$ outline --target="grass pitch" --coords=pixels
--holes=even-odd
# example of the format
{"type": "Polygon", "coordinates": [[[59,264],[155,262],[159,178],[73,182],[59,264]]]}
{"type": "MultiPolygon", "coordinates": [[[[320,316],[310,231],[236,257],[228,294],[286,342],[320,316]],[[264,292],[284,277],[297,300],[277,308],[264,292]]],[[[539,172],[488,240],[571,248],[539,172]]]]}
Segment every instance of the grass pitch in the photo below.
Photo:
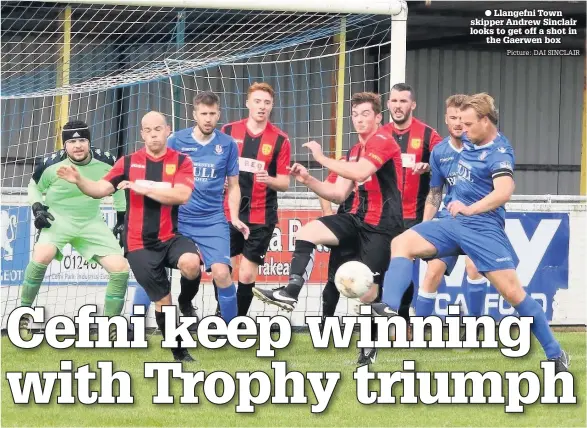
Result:
{"type": "MultiPolygon", "coordinates": [[[[315,350],[307,333],[294,334],[291,344],[284,350],[277,351],[274,360],[287,361],[287,371],[339,371],[342,375],[328,408],[322,414],[312,414],[309,406],[317,402],[310,392],[307,404],[266,404],[256,407],[255,414],[236,414],[237,398],[225,405],[214,405],[206,400],[200,383],[195,391],[200,397],[200,404],[178,404],[182,389],[180,380],[171,380],[176,404],[154,406],[152,399],[157,389],[156,379],[144,379],[144,362],[170,362],[170,352],[159,347],[161,336],[150,336],[147,350],[55,350],[45,345],[35,350],[16,349],[6,337],[2,337],[2,409],[1,426],[109,426],[184,426],[188,427],[253,426],[283,427],[288,426],[350,427],[365,426],[436,426],[547,427],[586,426],[586,336],[584,332],[556,333],[562,345],[572,355],[571,370],[574,376],[577,404],[535,404],[526,406],[523,414],[506,414],[503,404],[436,405],[400,404],[401,384],[393,387],[396,404],[361,405],[356,398],[356,385],[353,379],[356,357],[356,348],[315,350]],[[46,371],[59,371],[59,360],[74,360],[74,369],[85,364],[96,370],[98,361],[114,361],[114,369],[127,371],[131,376],[135,404],[56,405],[59,387],[54,390],[50,404],[14,405],[5,372],[46,371]]],[[[446,350],[381,350],[372,371],[401,371],[403,360],[416,359],[416,371],[498,371],[534,371],[541,374],[540,364],[543,354],[537,342],[533,340],[531,353],[522,359],[505,358],[497,349],[464,351],[446,350]]],[[[255,358],[255,349],[238,350],[228,346],[220,350],[190,349],[197,362],[184,364],[184,371],[224,371],[233,374],[238,371],[266,371],[272,379],[271,358],[255,358]]],[[[99,390],[99,382],[94,382],[91,389],[99,390]]]]}

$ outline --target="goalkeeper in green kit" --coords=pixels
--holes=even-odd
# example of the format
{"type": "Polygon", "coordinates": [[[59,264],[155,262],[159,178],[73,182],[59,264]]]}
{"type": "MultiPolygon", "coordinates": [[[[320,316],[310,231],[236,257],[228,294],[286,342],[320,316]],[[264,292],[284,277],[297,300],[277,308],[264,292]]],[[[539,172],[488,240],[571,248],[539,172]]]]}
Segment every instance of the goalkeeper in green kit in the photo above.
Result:
{"type": "MultiPolygon", "coordinates": [[[[32,306],[37,295],[48,266],[54,258],[61,261],[63,249],[68,243],[79,252],[86,261],[99,263],[109,274],[104,307],[104,316],[113,316],[121,314],[124,306],[129,276],[129,268],[116,235],[123,234],[126,205],[124,192],[120,191],[114,194],[114,206],[117,212],[117,223],[112,232],[102,218],[100,207],[101,200],[92,198],[82,193],[77,186],[57,177],[56,172],[59,167],[65,165],[75,165],[81,175],[92,180],[100,180],[112,167],[116,159],[108,153],[90,146],[90,130],[85,122],[73,121],[66,124],[62,131],[63,150],[47,155],[36,168],[28,187],[28,195],[34,217],[34,225],[40,232],[33,251],[32,259],[26,267],[21,297],[21,306],[32,306]]],[[[23,316],[20,326],[21,330],[28,330],[31,319],[23,316]]]]}

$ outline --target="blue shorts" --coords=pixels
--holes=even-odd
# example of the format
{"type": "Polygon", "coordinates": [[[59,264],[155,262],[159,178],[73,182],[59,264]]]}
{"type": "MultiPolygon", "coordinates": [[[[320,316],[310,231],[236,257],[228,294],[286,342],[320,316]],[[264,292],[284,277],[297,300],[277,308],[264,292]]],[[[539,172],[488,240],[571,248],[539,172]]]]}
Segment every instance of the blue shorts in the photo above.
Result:
{"type": "MultiPolygon", "coordinates": [[[[458,256],[449,256],[438,259],[446,265],[446,269],[445,274],[446,276],[450,276],[458,260],[458,256]]],[[[438,221],[444,218],[450,218],[450,213],[446,209],[442,209],[444,210],[439,211],[436,216],[432,221],[438,221]]]]}
{"type": "Polygon", "coordinates": [[[197,220],[188,223],[179,221],[178,226],[179,233],[191,239],[197,246],[200,251],[206,271],[210,273],[212,264],[220,263],[225,264],[231,267],[230,250],[230,231],[228,223],[224,217],[211,221],[201,222],[197,220]]]}
{"type": "Polygon", "coordinates": [[[446,276],[450,276],[458,260],[458,256],[448,256],[438,259],[441,261],[446,265],[446,269],[445,274],[446,276]]]}
{"type": "Polygon", "coordinates": [[[449,256],[468,255],[481,273],[507,269],[515,269],[519,261],[503,228],[496,224],[495,226],[484,220],[478,222],[469,220],[465,221],[449,217],[416,225],[412,229],[436,247],[437,253],[435,258],[445,258],[449,256]]]}

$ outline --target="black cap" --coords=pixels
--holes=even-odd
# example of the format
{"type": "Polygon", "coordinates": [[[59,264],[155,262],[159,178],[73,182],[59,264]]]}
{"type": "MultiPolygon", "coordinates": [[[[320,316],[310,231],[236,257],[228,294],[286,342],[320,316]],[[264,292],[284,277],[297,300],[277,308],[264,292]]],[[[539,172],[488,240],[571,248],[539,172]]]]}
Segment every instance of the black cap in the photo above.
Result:
{"type": "Polygon", "coordinates": [[[91,136],[90,131],[88,126],[85,122],[81,121],[70,121],[63,126],[62,133],[62,140],[64,145],[68,140],[82,138],[86,139],[91,142],[91,136]]]}

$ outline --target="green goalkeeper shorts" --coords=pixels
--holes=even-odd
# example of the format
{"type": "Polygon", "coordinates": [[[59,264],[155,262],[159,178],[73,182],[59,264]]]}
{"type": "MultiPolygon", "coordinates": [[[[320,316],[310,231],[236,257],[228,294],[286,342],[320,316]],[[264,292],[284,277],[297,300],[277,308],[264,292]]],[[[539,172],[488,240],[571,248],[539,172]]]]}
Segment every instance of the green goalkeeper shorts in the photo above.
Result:
{"type": "Polygon", "coordinates": [[[69,243],[88,263],[93,259],[97,262],[95,258],[110,255],[124,255],[118,241],[104,221],[100,219],[86,223],[81,227],[74,226],[71,222],[58,217],[49,228],[42,229],[37,243],[54,245],[58,251],[56,257],[58,261],[62,260],[64,247],[69,243]]]}

